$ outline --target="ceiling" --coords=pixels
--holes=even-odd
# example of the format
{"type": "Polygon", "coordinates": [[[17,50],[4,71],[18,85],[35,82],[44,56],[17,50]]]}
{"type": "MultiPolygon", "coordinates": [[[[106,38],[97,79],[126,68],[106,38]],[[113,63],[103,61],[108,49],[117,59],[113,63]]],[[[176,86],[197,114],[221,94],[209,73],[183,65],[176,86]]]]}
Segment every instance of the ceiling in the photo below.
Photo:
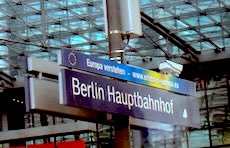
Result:
{"type": "MultiPolygon", "coordinates": [[[[25,75],[25,57],[31,56],[53,61],[57,61],[57,51],[63,48],[69,48],[87,54],[92,54],[102,58],[108,59],[109,52],[108,47],[108,40],[105,35],[104,28],[103,5],[102,0],[0,0],[0,70],[14,77],[19,77],[25,75]]],[[[157,68],[159,63],[166,59],[172,60],[183,64],[192,63],[197,63],[230,58],[230,0],[174,0],[170,1],[166,0],[140,0],[143,36],[139,38],[131,38],[128,43],[124,39],[125,59],[127,63],[151,69],[157,68]]]]}
{"type": "MultiPolygon", "coordinates": [[[[185,65],[181,76],[190,79],[218,74],[222,75],[227,73],[230,74],[230,69],[227,68],[230,62],[230,0],[139,0],[140,2],[143,36],[139,38],[131,38],[127,44],[127,40],[124,40],[125,56],[124,58],[127,63],[150,69],[156,69],[161,61],[168,59],[185,65]],[[226,66],[221,68],[220,64],[226,66]]],[[[108,40],[105,35],[103,9],[103,5],[102,0],[0,0],[0,71],[1,71],[13,77],[22,77],[26,72],[26,66],[25,61],[28,56],[36,57],[46,60],[57,61],[57,51],[61,49],[66,48],[78,51],[87,54],[95,55],[101,58],[109,59],[108,40]]],[[[201,79],[197,81],[198,90],[198,97],[201,98],[202,122],[206,123],[206,114],[207,116],[205,96],[209,102],[209,106],[215,108],[210,111],[210,118],[214,121],[215,115],[222,115],[224,110],[215,109],[219,106],[224,106],[229,103],[229,78],[225,76],[221,78],[210,79],[207,85],[209,90],[207,95],[204,92],[204,83],[201,79]]],[[[13,81],[14,79],[0,73],[0,79],[4,76],[13,81]]]]}

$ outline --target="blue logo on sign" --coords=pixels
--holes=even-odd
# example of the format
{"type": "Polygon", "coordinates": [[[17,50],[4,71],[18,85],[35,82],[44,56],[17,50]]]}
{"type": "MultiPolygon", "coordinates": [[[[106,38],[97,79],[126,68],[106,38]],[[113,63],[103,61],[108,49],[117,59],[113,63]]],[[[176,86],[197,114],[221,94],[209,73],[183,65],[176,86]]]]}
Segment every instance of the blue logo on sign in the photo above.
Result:
{"type": "Polygon", "coordinates": [[[75,66],[77,62],[77,58],[75,54],[73,53],[69,53],[68,57],[68,61],[71,66],[75,66]]]}

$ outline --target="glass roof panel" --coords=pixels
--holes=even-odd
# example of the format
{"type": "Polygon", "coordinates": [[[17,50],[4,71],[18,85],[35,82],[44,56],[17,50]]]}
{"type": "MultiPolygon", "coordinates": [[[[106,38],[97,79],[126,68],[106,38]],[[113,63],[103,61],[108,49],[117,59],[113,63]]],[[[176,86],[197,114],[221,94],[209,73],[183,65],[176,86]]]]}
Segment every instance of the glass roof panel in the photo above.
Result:
{"type": "Polygon", "coordinates": [[[95,32],[91,33],[88,33],[82,34],[88,38],[90,38],[92,40],[96,41],[101,40],[105,40],[105,37],[104,32],[95,32]]]}
{"type": "Polygon", "coordinates": [[[39,21],[41,21],[41,15],[30,15],[32,16],[27,16],[22,19],[32,24],[35,24],[39,21]]]}
{"type": "Polygon", "coordinates": [[[230,5],[230,1],[228,0],[222,0],[226,5],[230,5]]]}
{"type": "Polygon", "coordinates": [[[215,49],[215,47],[208,42],[201,42],[202,50],[204,50],[215,49]]]}
{"type": "Polygon", "coordinates": [[[50,9],[51,8],[58,8],[58,6],[54,3],[48,1],[45,3],[45,7],[50,9]]]}
{"type": "Polygon", "coordinates": [[[88,15],[88,13],[96,13],[101,12],[99,9],[91,7],[81,7],[77,6],[76,8],[72,9],[76,14],[83,15],[88,15]]]}
{"type": "Polygon", "coordinates": [[[84,50],[90,50],[91,49],[91,45],[87,45],[85,46],[81,46],[77,49],[84,50]]]}
{"type": "Polygon", "coordinates": [[[198,22],[199,20],[198,24],[201,25],[213,24],[214,22],[209,19],[209,18],[205,16],[201,16],[199,17],[198,18],[198,22]]]}
{"type": "Polygon", "coordinates": [[[230,12],[224,12],[220,15],[222,15],[222,22],[228,22],[228,24],[230,19],[229,15],[230,17],[230,12]]]}
{"type": "MultiPolygon", "coordinates": [[[[37,29],[29,29],[27,33],[27,37],[34,36],[35,35],[39,35],[43,33],[37,29]]],[[[26,35],[25,34],[25,36],[26,36],[26,35]]]]}
{"type": "Polygon", "coordinates": [[[0,68],[5,68],[9,66],[8,63],[0,59],[0,68]]]}
{"type": "Polygon", "coordinates": [[[153,10],[154,15],[152,16],[157,19],[162,18],[168,17],[173,15],[171,15],[171,14],[165,11],[163,10],[165,9],[157,8],[153,10]]]}
{"type": "Polygon", "coordinates": [[[219,7],[219,5],[221,5],[218,1],[220,0],[212,0],[210,1],[197,1],[197,5],[201,10],[213,8],[219,7]]]}
{"type": "MultiPolygon", "coordinates": [[[[72,36],[71,36],[70,40],[71,44],[76,44],[85,43],[88,41],[83,38],[79,36],[74,35],[72,36]]],[[[67,38],[67,40],[68,40],[68,39],[67,38]]]]}
{"type": "Polygon", "coordinates": [[[203,50],[201,48],[201,43],[199,42],[197,43],[190,44],[192,47],[199,51],[203,50]]]}
{"type": "Polygon", "coordinates": [[[202,33],[215,32],[223,30],[220,28],[222,27],[216,26],[210,26],[212,27],[201,28],[200,31],[202,33]]]}
{"type": "Polygon", "coordinates": [[[191,45],[191,46],[198,50],[199,48],[199,51],[203,51],[213,49],[215,49],[214,45],[213,47],[209,42],[200,42],[192,44],[191,45]]]}
{"type": "Polygon", "coordinates": [[[0,45],[0,55],[7,55],[8,53],[8,48],[6,46],[0,45]]]}
{"type": "MultiPolygon", "coordinates": [[[[43,58],[55,59],[56,50],[65,47],[77,50],[86,50],[88,54],[94,54],[103,57],[108,57],[108,41],[104,34],[104,21],[102,0],[44,0],[44,6],[42,6],[42,1],[37,0],[23,0],[21,5],[16,4],[15,0],[0,1],[0,55],[9,55],[12,59],[16,57],[22,52],[26,52],[29,57],[34,55],[43,58]],[[44,49],[43,42],[50,51],[45,54],[40,52],[44,49]],[[44,12],[40,9],[44,7],[44,12]]],[[[152,17],[156,21],[154,23],[162,25],[169,30],[168,35],[175,34],[198,51],[209,50],[214,52],[214,48],[221,47],[229,48],[230,20],[229,8],[230,0],[171,0],[140,0],[141,11],[152,17]]],[[[124,40],[124,45],[126,49],[126,60],[134,61],[152,57],[165,57],[166,53],[172,55],[177,55],[174,57],[179,57],[184,53],[184,49],[180,49],[176,46],[168,39],[153,27],[151,28],[142,23],[143,37],[139,38],[130,38],[129,45],[125,46],[128,40],[124,40]]],[[[11,68],[12,70],[12,64],[9,64],[11,68]]]]}
{"type": "Polygon", "coordinates": [[[172,30],[177,29],[175,25],[176,21],[174,20],[167,20],[169,21],[165,21],[161,22],[161,24],[169,29],[174,29],[172,30]]]}
{"type": "Polygon", "coordinates": [[[59,47],[63,46],[63,43],[60,43],[59,41],[52,39],[47,39],[47,42],[50,46],[57,47],[55,46],[59,47]]]}
{"type": "Polygon", "coordinates": [[[224,40],[223,39],[220,39],[212,41],[218,46],[221,48],[225,47],[224,42],[224,40]]]}
{"type": "Polygon", "coordinates": [[[104,41],[106,42],[99,43],[100,46],[104,48],[108,47],[108,45],[109,47],[108,42],[104,41]]]}
{"type": "Polygon", "coordinates": [[[26,47],[28,48],[25,50],[30,51],[36,51],[37,49],[37,51],[42,49],[41,48],[37,46],[30,45],[26,47]]]}
{"type": "Polygon", "coordinates": [[[170,30],[181,29],[189,27],[188,26],[179,20],[169,20],[167,21],[161,21],[162,26],[163,25],[170,30]]]}
{"type": "Polygon", "coordinates": [[[228,31],[229,35],[230,33],[230,22],[229,24],[225,24],[224,27],[226,27],[227,30],[224,31],[228,31]]]}
{"type": "Polygon", "coordinates": [[[230,38],[226,38],[224,39],[225,43],[225,47],[229,48],[230,46],[230,38]]]}
{"type": "Polygon", "coordinates": [[[98,17],[96,18],[95,19],[95,24],[99,26],[103,26],[103,30],[104,29],[104,25],[105,21],[104,23],[104,17],[98,17]]]}
{"type": "Polygon", "coordinates": [[[222,38],[223,34],[222,30],[221,32],[219,31],[220,32],[213,31],[215,32],[211,32],[205,33],[205,37],[209,38],[213,40],[222,38]]]}
{"type": "Polygon", "coordinates": [[[184,19],[184,21],[191,25],[192,26],[197,26],[202,25],[213,24],[213,20],[212,22],[208,17],[204,16],[195,16],[197,17],[193,17],[184,19]]]}
{"type": "Polygon", "coordinates": [[[212,17],[215,21],[220,22],[222,21],[221,13],[217,13],[219,14],[210,15],[208,16],[212,17]]]}
{"type": "Polygon", "coordinates": [[[50,57],[49,53],[45,52],[38,52],[40,53],[35,53],[31,54],[31,56],[44,59],[45,60],[49,60],[50,58],[50,57]]]}
{"type": "Polygon", "coordinates": [[[7,39],[7,33],[0,33],[0,38],[3,39],[7,39]]]}
{"type": "Polygon", "coordinates": [[[184,31],[178,32],[176,33],[180,36],[192,35],[196,35],[198,33],[196,31],[192,30],[186,30],[184,31]]]}
{"type": "Polygon", "coordinates": [[[31,7],[35,10],[40,10],[40,5],[41,7],[40,2],[41,1],[37,1],[37,2],[28,3],[27,6],[31,7]]]}
{"type": "MultiPolygon", "coordinates": [[[[0,20],[0,28],[6,28],[7,26],[7,22],[4,20],[0,20]]],[[[1,14],[1,13],[0,12],[0,14],[1,14]]]]}
{"type": "Polygon", "coordinates": [[[149,16],[153,18],[155,18],[154,15],[156,15],[152,12],[155,11],[151,8],[149,9],[144,9],[143,12],[149,16]]]}
{"type": "Polygon", "coordinates": [[[179,29],[187,28],[189,26],[185,24],[181,21],[179,20],[178,20],[176,20],[176,28],[179,29]]]}
{"type": "Polygon", "coordinates": [[[150,4],[151,2],[151,0],[140,0],[140,4],[142,5],[146,4],[150,4]]]}
{"type": "Polygon", "coordinates": [[[187,41],[199,40],[200,38],[200,37],[197,33],[196,31],[192,30],[187,30],[185,31],[177,32],[176,34],[184,40],[187,41]]]}
{"type": "Polygon", "coordinates": [[[186,22],[190,25],[193,26],[198,26],[199,25],[198,22],[198,17],[192,17],[188,18],[182,20],[186,22]]]}
{"type": "Polygon", "coordinates": [[[70,25],[68,26],[72,29],[82,28],[79,26],[85,22],[83,21],[73,21],[69,22],[65,22],[64,25],[70,25]]]}
{"type": "MultiPolygon", "coordinates": [[[[68,0],[72,3],[85,3],[85,0],[68,0]]],[[[61,0],[61,1],[62,1],[63,0],[61,0]]]]}
{"type": "Polygon", "coordinates": [[[73,15],[67,11],[63,10],[59,10],[59,11],[52,12],[48,12],[47,15],[49,18],[54,19],[60,20],[65,19],[66,19],[66,17],[69,18],[73,17],[73,15]],[[65,17],[63,17],[64,15],[65,17]]]}
{"type": "Polygon", "coordinates": [[[53,33],[59,31],[68,31],[67,28],[63,28],[62,26],[58,25],[49,25],[48,27],[48,31],[49,33],[53,33]]]}
{"type": "Polygon", "coordinates": [[[191,5],[183,4],[181,5],[175,5],[177,6],[173,5],[170,7],[169,6],[169,10],[173,12],[174,14],[179,16],[179,15],[187,13],[190,13],[196,11],[196,9],[194,9],[191,5]]]}
{"type": "Polygon", "coordinates": [[[183,54],[184,52],[176,46],[172,46],[174,45],[170,46],[170,49],[169,50],[172,55],[174,55],[183,54]]]}

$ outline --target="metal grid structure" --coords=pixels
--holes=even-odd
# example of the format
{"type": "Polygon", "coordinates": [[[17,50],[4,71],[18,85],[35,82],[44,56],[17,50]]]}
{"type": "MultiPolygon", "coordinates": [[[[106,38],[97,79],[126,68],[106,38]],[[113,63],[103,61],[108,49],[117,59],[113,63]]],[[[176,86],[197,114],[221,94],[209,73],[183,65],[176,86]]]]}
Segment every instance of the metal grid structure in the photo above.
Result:
{"type": "MultiPolygon", "coordinates": [[[[68,48],[89,54],[94,54],[103,58],[108,58],[108,43],[104,31],[103,5],[101,0],[71,0],[67,1],[63,0],[1,0],[0,5],[0,53],[1,57],[0,64],[0,68],[5,72],[13,76],[19,75],[23,69],[23,57],[28,56],[32,56],[50,60],[56,60],[56,51],[62,48],[68,48]]],[[[125,50],[125,60],[131,64],[135,64],[140,66],[147,62],[156,61],[161,61],[166,58],[176,60],[183,59],[187,62],[202,61],[199,57],[207,52],[216,53],[220,53],[229,49],[230,45],[230,34],[229,30],[230,26],[229,15],[230,5],[228,0],[175,0],[171,1],[161,0],[140,0],[141,11],[152,19],[152,25],[158,27],[154,28],[145,23],[142,15],[144,37],[138,38],[130,39],[128,46],[124,46],[125,50]],[[186,46],[179,46],[174,40],[182,39],[182,44],[186,46]],[[190,49],[186,47],[189,45],[190,49]]],[[[156,68],[156,66],[148,67],[150,68],[156,68]]]]}
{"type": "MultiPolygon", "coordinates": [[[[13,77],[21,77],[26,73],[25,68],[25,58],[31,56],[53,61],[57,61],[57,51],[63,48],[67,48],[87,54],[92,54],[105,59],[109,58],[108,40],[104,32],[104,26],[103,7],[102,0],[0,0],[0,70],[13,77]]],[[[143,27],[143,36],[139,38],[132,38],[128,41],[124,40],[125,53],[124,58],[127,63],[155,70],[160,62],[169,59],[183,64],[196,63],[199,68],[199,62],[205,62],[223,59],[225,60],[230,58],[230,0],[140,0],[141,16],[143,27]]],[[[191,138],[197,137],[207,137],[216,141],[213,137],[217,137],[217,142],[210,143],[210,141],[200,146],[217,145],[230,144],[229,141],[218,142],[217,135],[222,135],[224,140],[224,132],[219,134],[221,130],[228,134],[228,118],[230,102],[229,74],[218,74],[218,80],[214,74],[207,77],[192,76],[190,79],[197,81],[198,97],[201,98],[202,129],[191,133],[191,138]],[[217,126],[216,120],[227,125],[224,129],[217,126]]]]}

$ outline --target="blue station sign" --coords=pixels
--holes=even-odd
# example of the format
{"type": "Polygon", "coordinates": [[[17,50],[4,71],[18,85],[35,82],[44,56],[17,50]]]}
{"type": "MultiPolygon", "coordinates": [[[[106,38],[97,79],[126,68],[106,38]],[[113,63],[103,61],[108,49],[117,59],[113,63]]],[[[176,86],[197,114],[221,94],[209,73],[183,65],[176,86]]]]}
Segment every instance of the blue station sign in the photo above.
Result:
{"type": "Polygon", "coordinates": [[[85,55],[77,52],[75,52],[68,50],[62,50],[59,56],[59,63],[63,66],[69,67],[85,71],[103,75],[120,79],[125,80],[136,83],[142,84],[153,87],[174,92],[181,94],[193,96],[196,96],[196,92],[195,83],[191,81],[186,80],[175,77],[170,76],[161,74],[157,72],[137,67],[125,64],[122,64],[108,60],[101,59],[94,56],[85,55]]]}
{"type": "Polygon", "coordinates": [[[199,107],[199,103],[197,99],[191,96],[180,95],[167,91],[147,86],[136,84],[127,83],[117,80],[111,79],[93,74],[89,74],[81,72],[72,71],[67,69],[62,69],[59,78],[60,103],[68,106],[77,107],[96,110],[99,111],[114,113],[126,115],[141,119],[151,120],[166,123],[185,126],[195,127],[199,127],[200,123],[199,107]]]}

